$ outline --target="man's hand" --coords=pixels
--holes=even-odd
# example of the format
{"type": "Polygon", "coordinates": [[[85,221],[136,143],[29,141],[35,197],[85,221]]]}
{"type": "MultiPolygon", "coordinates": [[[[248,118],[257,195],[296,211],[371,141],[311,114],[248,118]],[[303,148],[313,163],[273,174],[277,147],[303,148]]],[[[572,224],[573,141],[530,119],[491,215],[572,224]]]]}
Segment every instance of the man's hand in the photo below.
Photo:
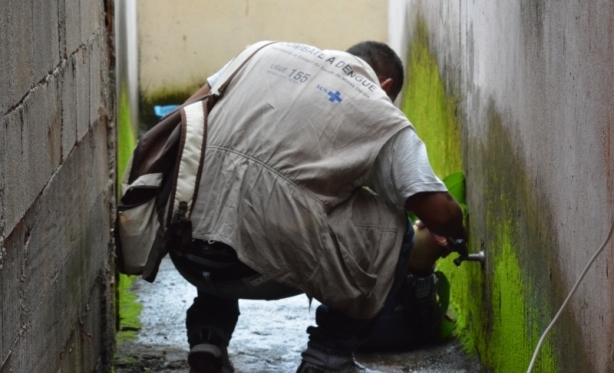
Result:
{"type": "Polygon", "coordinates": [[[457,239],[462,239],[467,241],[467,233],[463,223],[463,214],[461,208],[451,195],[447,192],[422,192],[409,197],[406,202],[406,209],[413,212],[431,232],[439,236],[447,238],[450,243],[457,239]]]}
{"type": "Polygon", "coordinates": [[[453,250],[453,241],[445,237],[439,236],[430,231],[422,221],[419,220],[414,223],[414,230],[415,232],[424,230],[428,235],[431,246],[440,251],[440,257],[444,258],[448,256],[453,250]]]}
{"type": "Polygon", "coordinates": [[[441,257],[445,257],[453,251],[453,244],[455,240],[460,239],[467,240],[467,233],[463,223],[463,215],[460,206],[448,192],[426,192],[413,195],[406,202],[406,209],[412,211],[420,220],[413,226],[416,236],[409,263],[409,272],[419,276],[425,276],[432,273],[435,262],[441,257]]]}

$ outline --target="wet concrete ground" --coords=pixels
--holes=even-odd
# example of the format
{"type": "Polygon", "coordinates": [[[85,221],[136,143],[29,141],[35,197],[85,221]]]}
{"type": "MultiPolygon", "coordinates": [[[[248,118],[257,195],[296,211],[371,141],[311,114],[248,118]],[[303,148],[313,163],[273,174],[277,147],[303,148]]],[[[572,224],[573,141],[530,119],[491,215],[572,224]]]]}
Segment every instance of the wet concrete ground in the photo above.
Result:
{"type": "MultiPolygon", "coordinates": [[[[134,282],[133,288],[143,306],[141,317],[142,327],[136,340],[123,342],[118,348],[115,373],[159,372],[173,373],[188,372],[189,368],[186,360],[188,348],[184,324],[185,312],[196,294],[195,289],[178,274],[169,259],[164,258],[156,281],[152,284],[139,279],[134,282]]],[[[307,339],[306,328],[314,323],[314,313],[318,304],[315,300],[310,308],[307,296],[302,295],[276,301],[240,301],[241,315],[229,348],[229,354],[237,373],[293,373],[300,362],[300,353],[305,348],[307,339]]],[[[370,368],[385,372],[439,373],[479,373],[486,372],[475,359],[468,358],[457,342],[453,341],[433,348],[401,353],[360,355],[356,359],[370,368]]]]}

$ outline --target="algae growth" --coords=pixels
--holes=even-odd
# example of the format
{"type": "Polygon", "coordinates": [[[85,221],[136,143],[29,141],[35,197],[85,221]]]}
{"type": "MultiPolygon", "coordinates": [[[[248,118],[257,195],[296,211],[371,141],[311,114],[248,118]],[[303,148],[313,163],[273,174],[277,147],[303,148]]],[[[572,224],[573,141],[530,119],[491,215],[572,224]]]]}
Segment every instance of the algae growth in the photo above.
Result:
{"type": "Polygon", "coordinates": [[[143,306],[137,301],[137,295],[130,290],[133,280],[133,278],[123,274],[119,276],[118,294],[119,312],[119,331],[117,335],[118,344],[127,339],[135,339],[139,330],[141,329],[141,324],[139,317],[143,306]]]}
{"type": "MultiPolygon", "coordinates": [[[[117,295],[119,327],[119,331],[117,336],[118,342],[128,339],[135,338],[137,333],[141,326],[139,315],[143,306],[138,302],[136,294],[130,291],[130,287],[133,279],[127,275],[119,274],[117,282],[117,295]]],[[[117,143],[117,159],[118,177],[117,184],[119,185],[130,156],[135,146],[135,134],[130,119],[130,109],[125,86],[121,86],[120,93],[118,118],[117,143]]]]}
{"type": "Polygon", "coordinates": [[[447,94],[440,78],[437,63],[429,49],[428,42],[428,36],[425,23],[421,21],[416,28],[414,40],[409,51],[406,82],[403,94],[402,109],[415,127],[419,135],[426,145],[429,152],[429,159],[437,175],[442,179],[448,175],[462,170],[461,141],[460,130],[456,114],[456,98],[447,94]]]}
{"type": "MultiPolygon", "coordinates": [[[[513,237],[514,224],[498,224],[496,235],[500,240],[492,254],[497,257],[492,273],[491,306],[494,310],[491,328],[485,344],[481,348],[485,353],[486,359],[496,372],[520,372],[525,371],[533,351],[534,343],[540,336],[532,333],[529,315],[532,311],[528,306],[527,294],[531,292],[524,280],[517,255],[514,250],[513,237]],[[505,355],[499,352],[501,348],[505,348],[505,355]]],[[[551,344],[547,344],[542,351],[539,368],[539,372],[556,372],[551,344]]]]}
{"type": "MultiPolygon", "coordinates": [[[[118,118],[118,127],[117,134],[118,138],[117,143],[117,164],[118,186],[120,181],[136,143],[136,138],[131,121],[131,110],[129,106],[126,84],[123,84],[120,90],[118,118]]],[[[118,187],[118,193],[122,193],[121,192],[118,187]]]]}
{"type": "MultiPolygon", "coordinates": [[[[472,224],[487,248],[489,264],[483,275],[488,286],[485,292],[485,306],[488,311],[485,326],[474,326],[470,329],[478,341],[478,349],[486,362],[498,372],[511,372],[526,371],[532,355],[540,337],[565,296],[563,276],[558,265],[556,236],[552,234],[551,209],[548,198],[540,192],[538,176],[529,176],[520,143],[513,141],[513,134],[505,124],[512,120],[504,118],[496,109],[493,101],[486,104],[488,130],[482,143],[469,145],[468,155],[482,160],[482,169],[476,178],[476,188],[473,192],[475,219],[472,224]]],[[[581,352],[580,328],[568,313],[558,324],[565,326],[558,328],[549,336],[539,355],[535,372],[583,371],[588,364],[581,352]],[[573,354],[564,353],[570,349],[577,352],[573,354]]]]}
{"type": "MultiPolygon", "coordinates": [[[[457,335],[467,350],[478,354],[482,362],[499,373],[514,373],[526,370],[540,333],[547,324],[553,303],[558,305],[561,297],[558,291],[548,292],[553,281],[560,276],[553,265],[555,258],[547,252],[554,244],[546,233],[549,222],[544,216],[549,209],[535,193],[508,137],[503,129],[500,116],[493,114],[486,125],[494,129],[485,146],[465,144],[466,152],[473,162],[480,159],[484,169],[471,177],[467,192],[470,212],[468,222],[470,233],[469,252],[485,251],[487,260],[484,270],[476,263],[463,263],[458,269],[451,261],[458,255],[452,254],[438,264],[438,269],[445,273],[451,282],[452,304],[458,316],[457,335]],[[529,242],[539,242],[538,251],[545,253],[542,260],[532,260],[536,253],[527,249],[529,242]],[[518,211],[521,204],[528,207],[526,211],[518,211]],[[544,264],[551,270],[545,271],[544,264]]],[[[403,97],[402,108],[427,146],[430,161],[437,175],[442,179],[449,174],[463,170],[462,133],[457,112],[458,98],[446,89],[435,55],[429,41],[427,25],[424,19],[419,17],[408,52],[406,86],[403,97]]],[[[567,358],[555,354],[553,344],[548,342],[541,352],[536,371],[555,372],[567,358]]]]}
{"type": "MultiPolygon", "coordinates": [[[[456,99],[447,93],[441,80],[436,58],[430,50],[428,36],[428,31],[424,20],[418,21],[409,50],[407,61],[407,78],[402,103],[402,109],[414,126],[418,134],[427,146],[429,159],[435,172],[441,179],[450,174],[458,172],[463,170],[460,127],[456,115],[456,99]]],[[[464,265],[458,270],[449,259],[439,261],[438,267],[448,276],[452,285],[452,304],[458,314],[458,328],[463,337],[472,317],[480,317],[481,305],[474,302],[469,302],[468,294],[473,293],[479,300],[482,296],[475,293],[481,291],[481,278],[473,265],[464,265]],[[469,288],[467,284],[472,284],[475,288],[469,288]]],[[[463,338],[468,350],[473,350],[473,338],[463,338]]]]}

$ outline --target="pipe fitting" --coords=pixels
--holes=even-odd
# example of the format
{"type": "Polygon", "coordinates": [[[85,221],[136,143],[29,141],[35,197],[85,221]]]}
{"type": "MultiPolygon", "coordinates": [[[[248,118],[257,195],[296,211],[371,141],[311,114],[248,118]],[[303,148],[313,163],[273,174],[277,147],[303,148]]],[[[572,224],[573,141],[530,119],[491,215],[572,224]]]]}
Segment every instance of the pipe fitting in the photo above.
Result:
{"type": "Polygon", "coordinates": [[[461,255],[455,259],[453,261],[456,266],[459,267],[462,262],[465,261],[471,261],[478,262],[482,265],[484,264],[485,260],[485,256],[484,251],[480,251],[479,253],[473,254],[461,255]]]}

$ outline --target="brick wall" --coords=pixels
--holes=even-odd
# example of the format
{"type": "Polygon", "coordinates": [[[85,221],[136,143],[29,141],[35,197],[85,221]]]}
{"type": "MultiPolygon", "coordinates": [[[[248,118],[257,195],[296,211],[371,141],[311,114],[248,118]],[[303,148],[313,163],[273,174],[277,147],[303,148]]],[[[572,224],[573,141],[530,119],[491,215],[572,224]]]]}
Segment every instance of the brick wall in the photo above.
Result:
{"type": "Polygon", "coordinates": [[[86,372],[107,370],[112,356],[113,336],[112,268],[110,262],[110,228],[114,196],[114,88],[110,76],[113,60],[110,51],[112,0],[3,0],[0,9],[0,372],[86,372]]]}

